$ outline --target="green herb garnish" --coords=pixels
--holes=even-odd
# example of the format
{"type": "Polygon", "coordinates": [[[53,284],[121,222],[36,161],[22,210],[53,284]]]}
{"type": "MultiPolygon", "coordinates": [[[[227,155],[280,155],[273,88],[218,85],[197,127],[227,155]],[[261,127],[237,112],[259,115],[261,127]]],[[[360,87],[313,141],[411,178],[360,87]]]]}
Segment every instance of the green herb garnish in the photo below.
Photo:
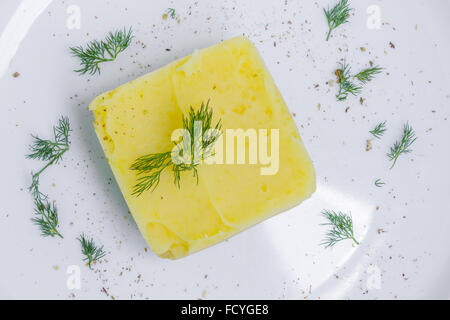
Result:
{"type": "Polygon", "coordinates": [[[344,23],[348,22],[348,18],[351,10],[352,10],[349,6],[348,0],[340,0],[332,9],[328,8],[329,9],[323,9],[328,23],[329,29],[326,39],[328,41],[332,31],[344,23]]]}
{"type": "Polygon", "coordinates": [[[364,84],[368,83],[367,82],[372,80],[376,74],[378,74],[382,72],[383,68],[376,66],[377,67],[372,67],[364,70],[355,75],[354,77],[364,84]]]}
{"type": "Polygon", "coordinates": [[[53,127],[54,140],[45,140],[33,135],[32,136],[34,140],[30,147],[31,153],[26,156],[29,159],[34,159],[47,161],[47,164],[37,172],[32,174],[32,182],[28,190],[33,194],[35,209],[34,209],[36,216],[31,220],[40,228],[42,236],[58,236],[62,238],[62,236],[57,229],[58,225],[58,213],[55,203],[51,204],[48,200],[48,196],[40,191],[39,186],[39,182],[40,176],[50,165],[58,163],[62,158],[65,152],[69,151],[69,132],[71,131],[68,117],[61,117],[57,125],[53,127]]]}
{"type": "Polygon", "coordinates": [[[356,95],[360,93],[362,87],[358,86],[352,82],[351,83],[350,67],[345,60],[341,63],[340,62],[341,68],[335,71],[335,73],[338,78],[339,90],[336,96],[339,101],[346,100],[349,94],[356,95]]]}
{"type": "Polygon", "coordinates": [[[359,245],[359,243],[354,236],[352,216],[345,213],[325,210],[321,213],[329,222],[321,224],[322,225],[330,226],[332,228],[326,233],[326,238],[322,241],[321,245],[324,245],[326,247],[332,247],[338,242],[344,240],[349,239],[353,240],[355,244],[359,245]]]}
{"type": "Polygon", "coordinates": [[[36,217],[31,219],[34,224],[39,227],[41,231],[41,235],[45,237],[48,236],[52,236],[52,237],[56,235],[63,238],[60,232],[57,230],[58,226],[58,214],[57,209],[55,204],[50,204],[47,199],[47,195],[45,195],[37,191],[40,195],[40,198],[34,198],[35,209],[34,210],[36,217]]]}
{"type": "Polygon", "coordinates": [[[100,68],[98,64],[109,61],[114,61],[118,55],[126,49],[130,44],[133,37],[131,27],[128,31],[125,29],[109,33],[105,40],[100,41],[94,40],[88,43],[85,50],[82,46],[75,47],[71,47],[70,50],[73,56],[78,57],[81,61],[81,68],[73,71],[83,74],[88,73],[92,75],[96,73],[100,73],[100,68]]]}
{"type": "Polygon", "coordinates": [[[176,12],[174,8],[168,8],[166,12],[167,12],[167,15],[173,19],[175,19],[176,15],[176,12]]]}
{"type": "Polygon", "coordinates": [[[374,183],[375,186],[377,187],[381,187],[386,184],[382,181],[380,180],[382,179],[377,179],[374,183]]]}
{"type": "Polygon", "coordinates": [[[391,146],[390,151],[387,155],[390,161],[394,161],[390,169],[392,169],[394,166],[398,158],[401,154],[406,154],[411,152],[412,150],[410,149],[411,145],[415,142],[417,138],[415,135],[415,133],[412,128],[408,123],[406,123],[403,129],[403,133],[402,137],[400,141],[396,141],[392,147],[391,146]]]}
{"type": "MultiPolygon", "coordinates": [[[[182,117],[183,127],[187,132],[190,138],[190,145],[184,145],[183,150],[190,149],[190,155],[187,160],[182,158],[187,156],[182,154],[182,149],[160,153],[146,155],[136,159],[129,169],[136,170],[139,177],[135,186],[134,186],[132,194],[138,196],[148,190],[154,191],[159,183],[161,174],[166,168],[171,167],[174,175],[174,182],[180,189],[181,172],[193,171],[194,177],[198,180],[197,166],[200,164],[200,160],[204,160],[209,156],[214,145],[220,135],[221,125],[220,119],[213,128],[212,123],[212,109],[209,108],[209,99],[205,106],[203,102],[200,108],[197,112],[191,107],[188,115],[182,117]],[[200,122],[201,124],[201,133],[206,134],[202,137],[195,136],[200,132],[196,132],[195,125],[200,122]],[[182,163],[177,164],[173,162],[172,157],[183,160],[182,163]],[[209,129],[215,129],[209,133],[207,134],[209,129]]],[[[183,143],[188,143],[186,139],[183,138],[183,143]]]]}
{"type": "Polygon", "coordinates": [[[373,130],[369,131],[375,138],[380,139],[381,136],[384,135],[385,131],[387,130],[386,127],[386,121],[383,122],[378,124],[377,125],[373,130]]]}
{"type": "Polygon", "coordinates": [[[97,261],[105,256],[106,254],[103,250],[103,246],[99,247],[95,244],[93,238],[89,239],[86,237],[84,233],[80,235],[80,237],[76,239],[78,239],[81,245],[82,249],[82,254],[86,257],[82,259],[91,270],[92,268],[92,264],[96,264],[97,261]]]}
{"type": "MultiPolygon", "coordinates": [[[[362,87],[351,81],[352,77],[350,71],[351,69],[344,59],[342,63],[339,63],[341,67],[335,71],[335,73],[338,79],[337,82],[339,85],[339,90],[336,96],[339,102],[340,101],[346,100],[349,94],[356,96],[361,92],[362,87]]],[[[353,76],[363,84],[365,84],[369,81],[373,79],[375,75],[381,72],[382,68],[378,67],[373,67],[364,70],[353,76]]]]}

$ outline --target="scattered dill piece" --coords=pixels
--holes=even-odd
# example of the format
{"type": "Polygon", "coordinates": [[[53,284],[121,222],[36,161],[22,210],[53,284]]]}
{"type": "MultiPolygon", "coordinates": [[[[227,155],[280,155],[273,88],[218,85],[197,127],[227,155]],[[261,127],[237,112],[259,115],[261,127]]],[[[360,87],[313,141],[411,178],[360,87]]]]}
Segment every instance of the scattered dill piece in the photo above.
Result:
{"type": "Polygon", "coordinates": [[[133,37],[131,26],[128,31],[124,28],[123,30],[118,30],[114,32],[110,32],[103,43],[105,49],[112,58],[114,59],[129,46],[133,37]]]}
{"type": "Polygon", "coordinates": [[[381,73],[383,69],[383,68],[376,66],[377,67],[372,67],[364,70],[355,75],[354,77],[358,79],[361,83],[365,84],[373,79],[375,75],[381,73]]]}
{"type": "MultiPolygon", "coordinates": [[[[160,182],[161,173],[170,166],[174,175],[174,183],[180,188],[181,173],[191,171],[198,182],[198,174],[197,167],[201,161],[209,157],[213,147],[220,135],[221,125],[220,119],[214,127],[212,124],[212,118],[213,112],[209,105],[209,99],[206,104],[202,103],[200,109],[196,111],[191,107],[188,115],[182,117],[183,129],[185,129],[190,138],[190,145],[183,145],[183,149],[147,155],[140,157],[133,162],[130,169],[137,171],[138,178],[137,183],[134,187],[132,194],[138,196],[148,190],[154,191],[160,182]],[[189,158],[182,154],[182,151],[189,149],[189,158]],[[173,158],[178,159],[180,163],[174,163],[173,158]],[[201,123],[201,128],[196,128],[197,123],[201,123]],[[195,136],[199,134],[203,134],[203,137],[195,136]]],[[[188,143],[184,137],[182,143],[188,143]]]]}
{"type": "Polygon", "coordinates": [[[362,87],[358,86],[352,82],[351,83],[350,67],[345,60],[341,63],[340,62],[341,68],[335,71],[335,73],[338,78],[337,82],[339,85],[339,90],[336,96],[339,102],[340,101],[346,100],[349,94],[356,95],[360,93],[362,87]]]}
{"type": "MultiPolygon", "coordinates": [[[[340,101],[346,100],[349,94],[358,95],[361,91],[362,87],[358,85],[351,81],[352,77],[350,71],[351,69],[344,59],[344,62],[339,63],[341,67],[334,72],[338,79],[337,82],[339,85],[339,90],[336,96],[339,102],[340,101]]],[[[365,84],[373,79],[376,74],[380,73],[383,69],[381,67],[376,66],[364,70],[360,72],[353,76],[353,77],[361,82],[361,84],[365,84]]],[[[363,103],[362,97],[360,100],[361,104],[363,103]]]]}
{"type": "Polygon", "coordinates": [[[169,17],[173,19],[175,19],[176,16],[176,12],[174,8],[168,8],[166,12],[169,17]]]}
{"type": "Polygon", "coordinates": [[[349,6],[348,0],[340,0],[333,8],[323,9],[328,23],[329,29],[326,39],[328,41],[332,31],[344,23],[348,22],[349,15],[351,10],[352,10],[349,6]]]}
{"type": "Polygon", "coordinates": [[[389,152],[387,155],[390,161],[394,161],[390,169],[392,169],[396,163],[397,160],[400,155],[409,153],[413,150],[410,149],[411,145],[415,142],[417,138],[414,131],[411,126],[407,123],[406,123],[403,128],[403,132],[402,137],[400,141],[396,141],[392,147],[391,147],[389,152]]]}
{"type": "Polygon", "coordinates": [[[377,124],[375,128],[373,130],[369,131],[375,138],[380,139],[380,137],[384,135],[385,131],[387,130],[386,127],[386,121],[383,122],[378,124],[377,124]]]}
{"type": "Polygon", "coordinates": [[[375,186],[377,187],[381,187],[386,184],[380,179],[377,179],[374,183],[375,186]]]}
{"type": "Polygon", "coordinates": [[[69,132],[71,131],[69,119],[66,117],[61,117],[59,120],[57,125],[53,127],[54,140],[45,140],[38,137],[39,136],[32,135],[34,141],[30,147],[31,153],[25,156],[30,159],[35,159],[45,161],[49,161],[47,165],[38,172],[38,174],[46,169],[50,165],[57,162],[61,159],[63,154],[68,150],[69,146],[69,132]]]}
{"type": "Polygon", "coordinates": [[[61,117],[57,125],[53,127],[53,140],[45,140],[33,135],[32,136],[34,140],[30,147],[30,153],[25,157],[32,159],[47,161],[46,165],[37,172],[32,174],[32,182],[29,189],[34,198],[35,210],[35,217],[31,219],[35,225],[39,226],[42,236],[56,236],[63,237],[57,229],[58,225],[58,212],[55,204],[48,201],[48,196],[40,191],[39,184],[40,175],[51,165],[56,163],[61,160],[64,153],[69,150],[69,141],[70,123],[68,117],[61,117]]]}
{"type": "Polygon", "coordinates": [[[83,74],[87,73],[92,75],[100,72],[99,64],[105,62],[114,61],[120,53],[124,51],[130,44],[133,37],[131,28],[127,31],[125,28],[122,30],[118,30],[114,32],[110,32],[103,41],[94,40],[88,43],[84,49],[82,46],[70,47],[72,55],[79,58],[81,62],[81,68],[73,71],[83,74]]]}
{"type": "Polygon", "coordinates": [[[325,209],[322,214],[329,222],[321,224],[322,225],[330,226],[332,228],[326,233],[326,238],[322,241],[321,245],[323,245],[327,248],[328,247],[332,247],[338,242],[344,240],[349,239],[353,240],[355,244],[359,245],[359,242],[355,239],[354,235],[353,226],[353,221],[351,216],[341,212],[330,211],[325,209]]]}
{"type": "Polygon", "coordinates": [[[92,264],[97,264],[95,263],[106,255],[106,254],[103,249],[103,246],[100,247],[96,245],[93,239],[94,238],[87,238],[83,232],[78,239],[81,245],[82,249],[82,254],[86,257],[82,259],[91,270],[92,268],[92,264]]]}
{"type": "Polygon", "coordinates": [[[35,210],[35,216],[31,219],[34,224],[40,228],[41,235],[45,237],[50,236],[59,236],[60,238],[64,238],[58,230],[58,214],[56,206],[54,203],[50,204],[47,200],[47,196],[42,194],[38,191],[41,197],[34,198],[35,210]]]}

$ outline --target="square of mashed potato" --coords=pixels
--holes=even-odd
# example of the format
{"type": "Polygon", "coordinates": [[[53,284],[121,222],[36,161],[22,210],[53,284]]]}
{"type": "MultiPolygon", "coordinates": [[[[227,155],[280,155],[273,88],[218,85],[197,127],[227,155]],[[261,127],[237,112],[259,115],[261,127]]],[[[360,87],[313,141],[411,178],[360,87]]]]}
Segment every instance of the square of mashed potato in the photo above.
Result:
{"type": "Polygon", "coordinates": [[[182,257],[219,242],[263,220],[297,205],[309,197],[315,190],[315,171],[291,115],[255,46],[246,37],[237,37],[202,50],[96,97],[89,106],[95,117],[94,125],[98,137],[122,193],[143,236],[152,250],[161,257],[175,259],[182,257]],[[198,179],[190,172],[181,173],[180,188],[175,184],[173,174],[169,168],[162,172],[158,186],[139,195],[132,193],[138,177],[130,167],[137,158],[149,154],[170,151],[174,146],[171,136],[175,129],[183,128],[182,117],[187,115],[191,106],[195,110],[208,101],[213,113],[213,124],[220,120],[222,125],[222,135],[214,150],[223,150],[224,158],[213,163],[203,163],[198,166],[198,179]],[[236,132],[244,133],[244,155],[239,159],[236,132]],[[257,150],[262,141],[266,143],[268,150],[257,150]],[[250,155],[250,151],[257,152],[255,158],[250,155]]]}

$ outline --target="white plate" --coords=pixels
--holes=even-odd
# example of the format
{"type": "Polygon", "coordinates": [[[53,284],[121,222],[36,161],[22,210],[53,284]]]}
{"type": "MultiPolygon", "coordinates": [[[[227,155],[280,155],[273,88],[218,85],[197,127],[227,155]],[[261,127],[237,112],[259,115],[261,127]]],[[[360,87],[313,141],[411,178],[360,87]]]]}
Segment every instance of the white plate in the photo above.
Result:
{"type": "Polygon", "coordinates": [[[450,122],[449,1],[354,1],[351,22],[336,29],[329,42],[325,42],[327,27],[321,5],[313,1],[154,1],[77,1],[25,0],[2,0],[0,6],[0,97],[1,173],[0,237],[2,260],[0,267],[0,298],[150,298],[273,298],[277,299],[330,298],[450,298],[450,208],[448,200],[450,189],[450,122]],[[220,244],[178,261],[160,259],[149,251],[128,211],[95,135],[88,104],[96,95],[160,67],[199,48],[203,48],[244,33],[257,45],[292,112],[316,168],[318,189],[312,198],[302,204],[220,244]],[[24,158],[33,132],[46,138],[60,115],[68,115],[73,126],[71,149],[62,162],[47,171],[41,181],[43,190],[57,201],[63,238],[42,238],[31,221],[33,204],[27,189],[31,172],[42,164],[24,158]],[[69,54],[69,46],[82,45],[122,26],[132,26],[135,36],[133,43],[115,62],[102,65],[102,75],[81,76],[72,71],[79,62],[69,54]],[[363,88],[363,105],[356,96],[343,103],[335,100],[336,86],[327,85],[339,60],[345,57],[357,71],[372,61],[384,67],[386,71],[363,88]],[[352,212],[359,247],[348,241],[340,243],[332,250],[318,246],[326,231],[320,212],[325,208],[352,212]],[[386,156],[389,147],[401,134],[402,124],[408,121],[419,136],[412,153],[401,157],[392,171],[386,156]],[[75,238],[84,231],[104,245],[108,256],[91,271],[83,265],[79,244],[75,238]],[[389,129],[382,139],[372,141],[373,149],[366,153],[365,144],[374,125],[386,119],[389,129]],[[72,265],[82,273],[80,290],[67,287],[72,265]],[[181,21],[161,18],[167,7],[174,7],[181,21]],[[382,24],[380,29],[373,29],[374,7],[379,9],[382,24]],[[387,183],[383,188],[376,188],[373,183],[379,177],[387,183]],[[69,29],[76,24],[77,9],[80,14],[80,29],[69,29]]]}

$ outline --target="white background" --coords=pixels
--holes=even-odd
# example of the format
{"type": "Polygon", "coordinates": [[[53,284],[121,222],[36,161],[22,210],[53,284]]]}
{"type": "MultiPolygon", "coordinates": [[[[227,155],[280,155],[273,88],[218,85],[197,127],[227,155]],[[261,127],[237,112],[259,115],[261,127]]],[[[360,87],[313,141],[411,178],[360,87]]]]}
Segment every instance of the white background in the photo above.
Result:
{"type": "Polygon", "coordinates": [[[35,6],[50,2],[33,23],[32,7],[18,13],[19,1],[2,0],[0,6],[0,134],[1,138],[0,221],[0,298],[34,298],[81,299],[230,298],[311,299],[342,298],[365,299],[450,298],[450,205],[450,147],[450,76],[450,1],[353,1],[354,10],[349,23],[336,29],[329,42],[324,42],[328,27],[321,8],[335,1],[266,0],[241,1],[94,1],[31,1],[35,6]],[[224,242],[178,261],[160,259],[148,249],[129,213],[95,136],[88,104],[95,96],[192,52],[240,34],[248,36],[258,47],[291,111],[317,171],[317,192],[300,206],[266,221],[224,242]],[[42,163],[24,159],[33,132],[47,138],[60,115],[68,115],[73,127],[71,148],[61,163],[47,170],[41,179],[42,189],[57,201],[60,214],[60,229],[65,238],[42,238],[32,222],[33,202],[27,190],[31,171],[39,168],[42,163]],[[101,65],[102,75],[81,76],[72,71],[79,62],[69,54],[69,46],[84,45],[90,40],[103,38],[108,31],[132,25],[135,36],[132,45],[113,62],[101,65]],[[341,58],[346,58],[356,72],[368,66],[370,60],[386,69],[362,90],[363,105],[356,96],[340,103],[334,98],[338,87],[328,85],[341,58]],[[356,247],[349,241],[339,243],[333,250],[318,246],[326,232],[320,213],[322,209],[341,210],[353,214],[356,236],[362,245],[356,247]],[[408,120],[418,135],[411,154],[401,157],[392,171],[386,155],[393,142],[401,136],[402,125],[408,120]],[[83,231],[105,246],[108,256],[91,271],[84,265],[77,237],[83,231]],[[369,131],[379,122],[385,120],[389,129],[382,139],[372,141],[373,149],[365,152],[369,131]],[[380,6],[382,25],[380,30],[368,29],[366,9],[371,5],[380,6]],[[69,265],[79,265],[81,272],[81,290],[69,290],[66,285],[69,265]],[[81,29],[68,29],[66,25],[69,5],[80,6],[81,29]],[[161,18],[168,6],[175,8],[180,21],[161,18]],[[387,184],[377,189],[373,183],[379,177],[387,184]],[[15,14],[15,24],[7,26],[15,14]]]}

